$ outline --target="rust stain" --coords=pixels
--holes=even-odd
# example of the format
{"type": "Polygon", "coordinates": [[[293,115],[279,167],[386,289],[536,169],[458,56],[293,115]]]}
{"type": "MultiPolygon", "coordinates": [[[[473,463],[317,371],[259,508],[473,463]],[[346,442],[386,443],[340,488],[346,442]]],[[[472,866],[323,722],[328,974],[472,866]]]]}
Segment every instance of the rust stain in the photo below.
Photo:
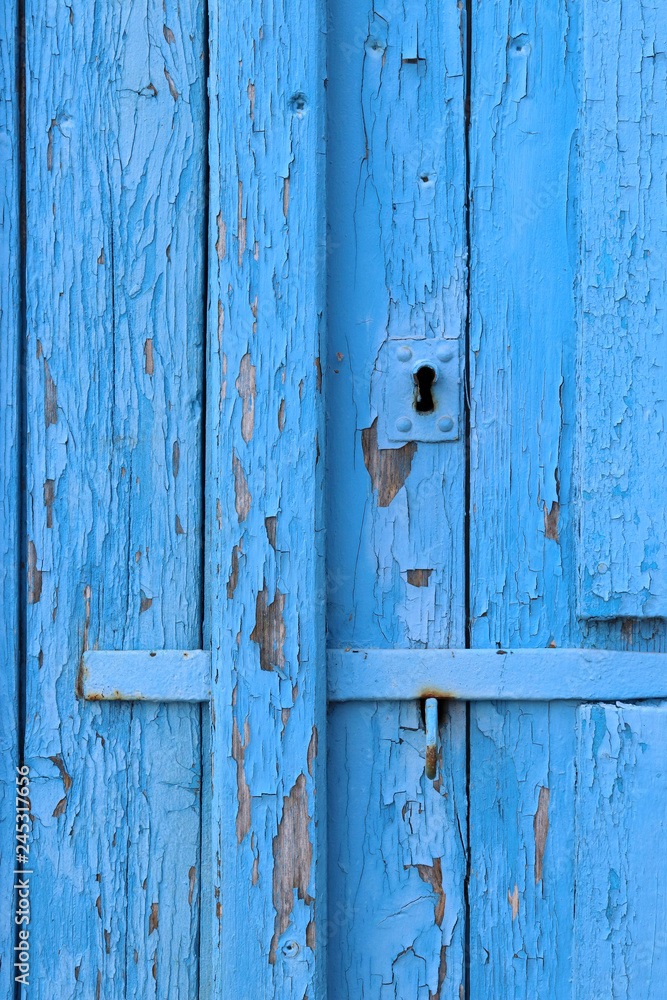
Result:
{"type": "Polygon", "coordinates": [[[413,457],[417,450],[417,444],[410,442],[398,449],[377,449],[377,417],[371,427],[362,429],[361,436],[365,465],[370,475],[373,489],[378,492],[378,507],[388,507],[404,484],[410,472],[413,457]]]}
{"type": "Polygon", "coordinates": [[[51,479],[46,479],[44,483],[44,504],[47,510],[46,527],[50,529],[53,525],[53,517],[52,506],[54,501],[55,489],[55,480],[51,479]]]}
{"type": "Polygon", "coordinates": [[[249,491],[244,471],[240,461],[237,456],[234,448],[233,450],[233,470],[235,481],[235,507],[239,523],[243,522],[246,518],[250,509],[252,497],[249,491]]]}
{"type": "Polygon", "coordinates": [[[151,905],[151,909],[149,917],[148,930],[148,935],[152,934],[154,930],[158,929],[158,903],[154,902],[151,905]]]}
{"type": "Polygon", "coordinates": [[[244,723],[244,738],[242,743],[236,717],[233,720],[232,745],[232,756],[237,765],[237,790],[238,806],[236,820],[236,828],[237,842],[240,844],[250,829],[251,823],[251,799],[250,790],[246,780],[244,765],[244,755],[250,739],[250,729],[247,717],[244,723]]]}
{"type": "Polygon", "coordinates": [[[427,688],[419,691],[418,696],[419,699],[435,698],[439,700],[446,700],[450,699],[455,700],[459,697],[459,695],[451,691],[443,689],[427,688]]]}
{"type": "MultiPolygon", "coordinates": [[[[216,243],[216,251],[218,260],[222,260],[226,255],[226,226],[222,216],[222,211],[220,211],[217,216],[217,223],[218,237],[216,243]]],[[[220,300],[219,303],[219,312],[221,308],[220,300]]]]}
{"type": "Polygon", "coordinates": [[[251,440],[254,428],[254,423],[256,388],[255,367],[251,362],[251,355],[247,352],[241,359],[239,370],[239,375],[235,383],[236,389],[242,401],[242,418],[241,431],[243,440],[247,443],[251,440]]]}
{"type": "Polygon", "coordinates": [[[276,588],[274,599],[269,605],[268,600],[268,593],[266,583],[262,590],[258,592],[256,600],[256,617],[254,629],[250,635],[251,640],[259,645],[261,670],[271,671],[275,668],[282,670],[285,664],[285,659],[283,650],[286,632],[283,616],[285,595],[276,588]]]}
{"type": "Polygon", "coordinates": [[[507,894],[508,902],[510,904],[512,913],[512,922],[514,922],[519,910],[519,891],[515,882],[514,890],[511,894],[508,888],[507,894]]]}
{"type": "Polygon", "coordinates": [[[175,102],[177,100],[179,96],[179,92],[177,91],[171,76],[165,66],[164,71],[165,77],[168,83],[170,93],[175,102]]]}
{"type": "Polygon", "coordinates": [[[553,501],[551,508],[548,512],[546,502],[544,506],[545,537],[559,543],[559,501],[553,501]]]}
{"type": "Polygon", "coordinates": [[[152,338],[148,338],[145,342],[144,346],[145,362],[145,373],[151,376],[154,374],[153,344],[152,338]]]}
{"type": "Polygon", "coordinates": [[[267,538],[271,546],[275,551],[276,547],[277,515],[275,515],[265,517],[264,521],[267,538]]]}
{"type": "Polygon", "coordinates": [[[179,441],[176,439],[173,444],[172,455],[172,466],[173,474],[174,478],[177,478],[179,472],[180,464],[180,448],[179,441]]]}
{"type": "Polygon", "coordinates": [[[419,588],[428,586],[430,576],[434,570],[431,569],[413,569],[407,571],[407,580],[408,584],[419,588]]]}
{"type": "Polygon", "coordinates": [[[47,360],[44,358],[45,387],[44,394],[45,427],[57,424],[57,388],[51,376],[47,360]]]}
{"type": "Polygon", "coordinates": [[[548,809],[550,798],[550,788],[542,786],[539,793],[538,804],[533,823],[535,846],[535,884],[542,880],[543,874],[543,860],[549,825],[548,809]]]}
{"type": "Polygon", "coordinates": [[[42,586],[42,571],[37,568],[37,560],[36,549],[33,541],[29,539],[28,544],[28,604],[38,604],[41,598],[42,586]]]}
{"type": "Polygon", "coordinates": [[[433,865],[417,864],[416,867],[422,881],[431,886],[432,890],[438,897],[437,901],[435,905],[434,917],[436,925],[440,928],[444,916],[446,899],[446,895],[443,890],[442,881],[442,875],[441,858],[433,858],[433,865]]]}
{"type": "Polygon", "coordinates": [[[294,903],[293,890],[297,889],[297,897],[309,905],[315,901],[308,895],[312,860],[312,847],[308,833],[309,818],[305,775],[301,772],[287,797],[283,797],[283,812],[276,835],[273,839],[273,904],[276,913],[268,963],[275,964],[278,940],[288,926],[294,903]]]}

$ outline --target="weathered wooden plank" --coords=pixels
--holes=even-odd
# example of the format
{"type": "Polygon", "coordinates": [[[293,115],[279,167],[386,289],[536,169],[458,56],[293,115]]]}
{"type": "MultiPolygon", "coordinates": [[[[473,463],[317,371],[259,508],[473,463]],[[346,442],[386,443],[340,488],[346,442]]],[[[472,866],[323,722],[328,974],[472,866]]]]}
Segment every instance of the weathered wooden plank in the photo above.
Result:
{"type": "Polygon", "coordinates": [[[325,971],[326,872],[323,861],[326,806],[324,770],[325,679],[322,547],[322,499],[323,443],[320,344],[324,307],[324,22],[322,2],[253,3],[211,6],[210,260],[207,413],[208,621],[204,645],[212,647],[212,845],[214,862],[211,919],[213,996],[292,997],[323,996],[325,971]]]}
{"type": "Polygon", "coordinates": [[[665,996],[665,974],[667,970],[667,872],[664,862],[664,841],[667,824],[667,708],[618,705],[582,706],[577,713],[576,897],[574,997],[599,1000],[617,995],[633,1000],[656,1000],[665,996]]]}
{"type": "Polygon", "coordinates": [[[450,704],[442,719],[437,781],[427,780],[424,769],[425,732],[418,703],[411,701],[398,707],[387,703],[336,704],[329,716],[329,883],[329,909],[327,933],[329,952],[329,998],[342,998],[372,995],[396,998],[460,997],[463,986],[461,958],[466,928],[459,903],[463,896],[465,826],[459,826],[466,809],[465,704],[450,704]]]}
{"type": "Polygon", "coordinates": [[[14,998],[14,923],[10,916],[12,911],[15,858],[15,768],[18,762],[19,578],[20,548],[20,461],[21,453],[20,400],[20,298],[21,294],[19,109],[17,87],[18,4],[9,2],[0,9],[0,199],[0,587],[0,792],[0,909],[4,915],[0,944],[0,999],[7,1000],[14,998]]]}
{"type": "Polygon", "coordinates": [[[80,680],[83,697],[89,700],[107,701],[198,702],[208,701],[210,694],[210,681],[211,659],[210,651],[197,650],[122,651],[90,651],[84,652],[80,680]]]}
{"type": "MultiPolygon", "coordinates": [[[[378,448],[380,349],[388,337],[452,337],[457,350],[466,317],[465,184],[463,5],[410,0],[370,7],[342,0],[329,4],[327,71],[328,200],[327,529],[328,633],[332,647],[414,648],[464,646],[464,443],[410,444],[394,449],[378,448]]],[[[465,791],[453,802],[452,774],[457,762],[443,758],[439,793],[422,785],[426,736],[414,705],[336,705],[331,722],[335,746],[329,769],[335,804],[329,811],[329,832],[335,855],[353,859],[349,867],[336,861],[329,866],[333,921],[352,899],[354,910],[345,929],[329,939],[329,996],[399,997],[406,996],[457,998],[464,983],[464,851],[457,824],[465,825],[465,791]],[[385,847],[388,865],[412,862],[425,868],[383,872],[381,849],[385,847]],[[447,894],[444,920],[439,923],[440,879],[447,894]],[[377,910],[396,919],[374,919],[377,910]]],[[[449,724],[454,746],[464,744],[465,717],[456,707],[449,724]]]]}
{"type": "MultiPolygon", "coordinates": [[[[585,645],[574,620],[576,522],[572,510],[576,336],[574,291],[577,263],[577,210],[576,189],[580,5],[553,0],[487,3],[477,0],[472,4],[471,187],[471,287],[470,372],[471,391],[470,574],[471,646],[509,649],[585,645]]],[[[571,995],[573,944],[574,710],[565,704],[471,704],[470,759],[471,877],[470,996],[564,1000],[571,995]]]]}
{"type": "Polygon", "coordinates": [[[579,555],[580,612],[584,617],[613,618],[624,616],[667,617],[667,447],[665,443],[667,342],[662,315],[667,303],[667,248],[662,221],[667,211],[667,194],[663,180],[667,162],[667,64],[662,54],[667,24],[667,9],[661,0],[592,0],[583,20],[581,118],[581,262],[578,373],[581,544],[579,555]]]}
{"type": "Polygon", "coordinates": [[[33,774],[33,838],[40,865],[32,896],[35,951],[30,996],[171,997],[197,995],[200,743],[198,706],[108,705],[80,701],[75,684],[85,649],[192,648],[201,645],[201,466],[205,132],[205,6],[197,1],[103,4],[79,9],[60,1],[46,5],[27,0],[27,241],[28,517],[27,758],[33,774]]]}
{"type": "Polygon", "coordinates": [[[525,649],[511,651],[489,650],[332,650],[328,652],[328,694],[330,702],[422,699],[430,696],[475,701],[497,700],[516,701],[643,699],[667,697],[667,656],[663,653],[581,649],[525,649]]]}

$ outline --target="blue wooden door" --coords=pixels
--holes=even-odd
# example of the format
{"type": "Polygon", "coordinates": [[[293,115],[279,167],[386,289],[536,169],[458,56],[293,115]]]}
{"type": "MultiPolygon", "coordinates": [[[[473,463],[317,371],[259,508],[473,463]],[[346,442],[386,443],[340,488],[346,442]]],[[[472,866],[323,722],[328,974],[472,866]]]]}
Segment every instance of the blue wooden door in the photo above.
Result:
{"type": "Polygon", "coordinates": [[[0,365],[3,417],[0,733],[0,893],[5,914],[21,913],[16,879],[29,883],[29,922],[2,924],[0,998],[41,997],[364,1000],[666,998],[666,628],[665,269],[667,265],[667,11],[659,0],[441,2],[230,4],[123,0],[84,8],[28,1],[5,5],[0,22],[1,102],[0,365]],[[436,776],[426,773],[426,702],[437,700],[436,776]],[[29,779],[29,837],[19,828],[29,779]],[[16,946],[30,971],[17,987],[16,946]]]}

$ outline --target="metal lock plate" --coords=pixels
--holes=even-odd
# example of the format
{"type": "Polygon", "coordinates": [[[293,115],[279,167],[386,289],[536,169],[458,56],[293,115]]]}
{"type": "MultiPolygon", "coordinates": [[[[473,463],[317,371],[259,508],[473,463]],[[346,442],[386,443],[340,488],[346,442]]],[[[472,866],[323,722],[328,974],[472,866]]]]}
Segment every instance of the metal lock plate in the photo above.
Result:
{"type": "Polygon", "coordinates": [[[380,368],[382,375],[382,389],[378,425],[378,444],[381,449],[408,442],[446,442],[458,440],[460,430],[460,406],[461,392],[459,340],[440,338],[403,338],[388,340],[382,350],[383,356],[380,368]]]}

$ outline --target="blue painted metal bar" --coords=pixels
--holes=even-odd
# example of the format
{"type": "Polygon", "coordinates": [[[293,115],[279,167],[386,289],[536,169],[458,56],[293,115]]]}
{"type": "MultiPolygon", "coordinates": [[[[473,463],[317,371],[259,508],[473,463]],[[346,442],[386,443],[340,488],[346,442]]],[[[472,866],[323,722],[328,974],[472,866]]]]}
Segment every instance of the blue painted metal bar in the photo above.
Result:
{"type": "Polygon", "coordinates": [[[210,696],[210,653],[202,650],[158,650],[154,651],[89,651],[84,654],[80,680],[84,696],[88,700],[117,701],[186,702],[206,702],[210,696]]]}
{"type": "Polygon", "coordinates": [[[407,700],[432,696],[475,701],[498,700],[547,701],[552,700],[628,700],[667,697],[667,654],[578,649],[524,649],[513,651],[452,649],[446,650],[398,650],[366,649],[362,650],[330,650],[328,654],[328,682],[329,700],[336,702],[372,700],[407,700]]]}
{"type": "Polygon", "coordinates": [[[426,736],[425,771],[427,778],[431,780],[435,779],[437,771],[438,745],[438,703],[437,698],[431,697],[426,699],[425,708],[425,720],[426,736]]]}
{"type": "MultiPolygon", "coordinates": [[[[550,701],[556,700],[601,701],[634,700],[667,697],[667,653],[626,652],[582,649],[522,649],[513,651],[454,649],[422,650],[348,649],[327,651],[329,702],[366,701],[407,701],[429,697],[476,701],[499,700],[550,701]]],[[[156,651],[89,651],[84,654],[81,681],[84,698],[91,700],[138,700],[158,702],[206,702],[210,697],[210,652],[201,650],[164,650],[156,651]]]]}

